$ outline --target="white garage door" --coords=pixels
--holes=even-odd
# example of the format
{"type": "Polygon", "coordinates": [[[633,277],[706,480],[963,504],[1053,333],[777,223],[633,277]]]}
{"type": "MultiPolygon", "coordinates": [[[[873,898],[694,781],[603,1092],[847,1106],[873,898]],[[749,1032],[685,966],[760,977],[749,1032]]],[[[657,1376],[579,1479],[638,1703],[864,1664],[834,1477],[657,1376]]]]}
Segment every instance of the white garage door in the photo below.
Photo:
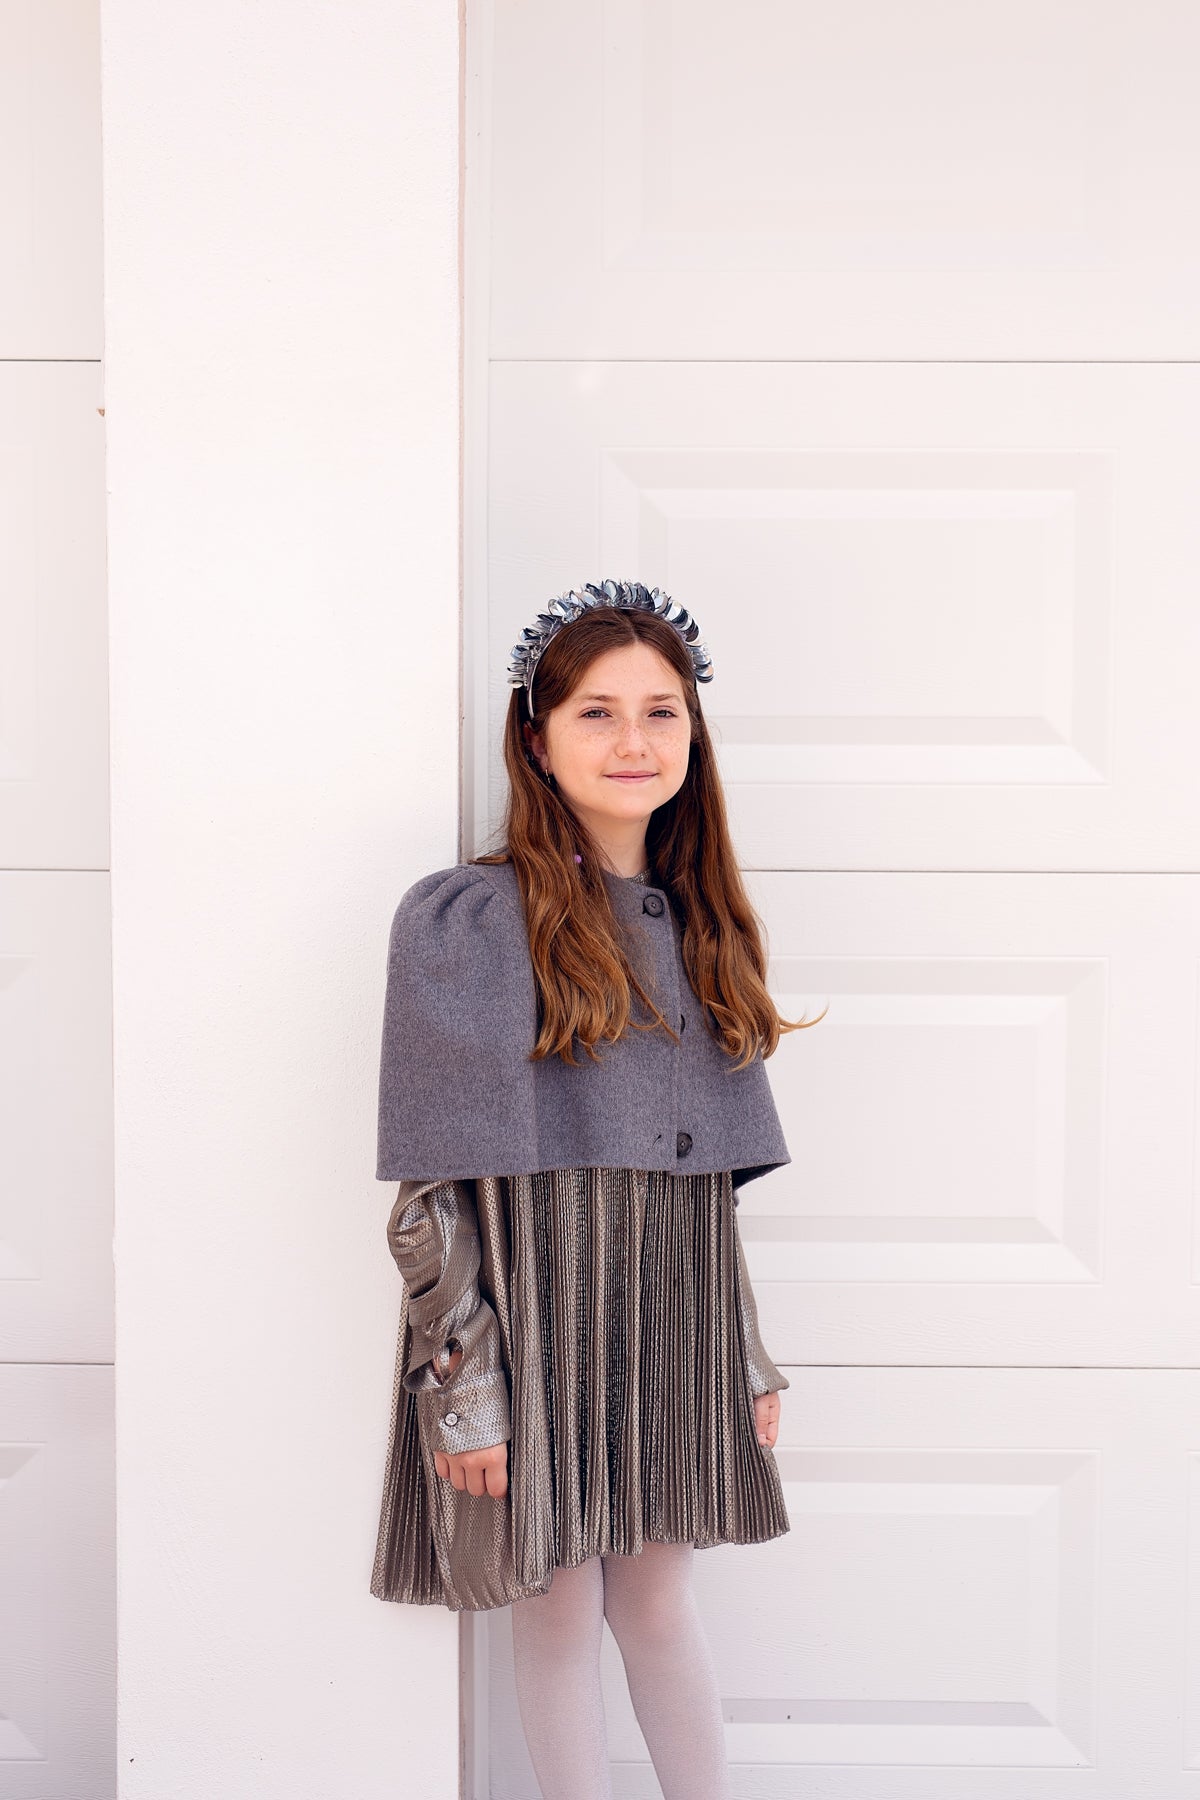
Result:
{"type": "MultiPolygon", "coordinates": [[[[789,1373],[779,1454],[793,1527],[785,1539],[698,1556],[697,1582],[718,1662],[739,1800],[1175,1800],[1200,1781],[1200,1263],[1197,1135],[1200,933],[1200,606],[1200,230],[1193,192],[1200,161],[1200,11],[1161,0],[802,5],[776,0],[497,0],[468,6],[466,523],[468,824],[478,846],[498,819],[506,653],[534,608],[569,585],[614,575],[665,587],[700,618],[717,670],[703,703],[720,745],[736,840],[771,937],[773,988],[789,1016],[831,1007],[822,1025],[787,1038],[769,1066],[794,1163],[746,1190],[740,1212],[767,1344],[789,1373]]],[[[512,1692],[507,1612],[474,1629],[476,1794],[534,1800],[512,1692]]],[[[616,1794],[658,1794],[611,1639],[605,1642],[616,1794]]]]}

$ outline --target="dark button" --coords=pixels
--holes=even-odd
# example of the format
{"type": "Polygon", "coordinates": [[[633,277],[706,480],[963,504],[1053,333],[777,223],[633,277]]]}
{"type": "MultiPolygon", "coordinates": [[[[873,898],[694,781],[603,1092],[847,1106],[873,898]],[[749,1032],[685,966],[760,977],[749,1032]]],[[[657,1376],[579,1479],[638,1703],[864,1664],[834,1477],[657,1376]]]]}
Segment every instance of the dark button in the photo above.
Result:
{"type": "Polygon", "coordinates": [[[682,1131],[677,1134],[677,1154],[680,1156],[686,1155],[690,1150],[692,1146],[692,1137],[686,1132],[682,1131]]]}
{"type": "Polygon", "coordinates": [[[664,902],[661,896],[654,894],[647,894],[643,901],[643,911],[655,917],[661,916],[664,910],[664,902]]]}

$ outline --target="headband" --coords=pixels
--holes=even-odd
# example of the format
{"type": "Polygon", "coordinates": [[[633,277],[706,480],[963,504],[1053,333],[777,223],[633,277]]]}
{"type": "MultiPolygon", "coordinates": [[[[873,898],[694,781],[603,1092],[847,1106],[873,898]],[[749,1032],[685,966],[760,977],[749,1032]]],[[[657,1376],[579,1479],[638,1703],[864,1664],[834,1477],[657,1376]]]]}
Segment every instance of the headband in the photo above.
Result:
{"type": "Polygon", "coordinates": [[[596,607],[607,606],[649,612],[673,625],[690,652],[696,682],[710,682],[714,671],[705,645],[699,638],[699,627],[684,607],[672,601],[669,595],[657,588],[649,591],[643,584],[609,580],[597,585],[591,583],[550,600],[545,610],[537,615],[532,625],[523,628],[522,641],[513,648],[507,679],[510,686],[525,688],[529,719],[535,717],[532,705],[532,684],[538,662],[547,645],[560,629],[596,607]]]}

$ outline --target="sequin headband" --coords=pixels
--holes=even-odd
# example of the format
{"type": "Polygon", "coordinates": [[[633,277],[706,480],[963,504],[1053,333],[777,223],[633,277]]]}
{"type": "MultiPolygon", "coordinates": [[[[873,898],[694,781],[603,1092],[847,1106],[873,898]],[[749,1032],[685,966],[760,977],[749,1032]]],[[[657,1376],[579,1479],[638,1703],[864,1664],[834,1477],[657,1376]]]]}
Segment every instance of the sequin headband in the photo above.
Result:
{"type": "Polygon", "coordinates": [[[601,605],[649,612],[673,625],[690,652],[696,682],[710,682],[714,669],[705,644],[699,639],[699,627],[684,607],[672,601],[669,595],[657,588],[649,590],[641,583],[617,582],[610,579],[598,585],[590,583],[551,599],[531,625],[523,628],[522,641],[513,648],[507,679],[510,686],[524,686],[530,720],[535,716],[532,705],[532,686],[537,664],[548,643],[562,627],[601,605]]]}

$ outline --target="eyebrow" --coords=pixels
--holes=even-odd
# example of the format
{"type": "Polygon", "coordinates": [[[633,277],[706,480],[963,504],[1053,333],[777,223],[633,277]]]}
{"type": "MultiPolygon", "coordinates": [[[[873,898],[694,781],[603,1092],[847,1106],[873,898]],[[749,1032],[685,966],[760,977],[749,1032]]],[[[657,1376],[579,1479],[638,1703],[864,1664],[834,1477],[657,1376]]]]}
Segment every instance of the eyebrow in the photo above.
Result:
{"type": "MultiPolygon", "coordinates": [[[[676,691],[664,693],[652,694],[646,697],[649,701],[679,701],[681,697],[676,691]]],[[[612,702],[619,697],[606,694],[596,693],[587,693],[578,697],[582,700],[612,702]]]]}

